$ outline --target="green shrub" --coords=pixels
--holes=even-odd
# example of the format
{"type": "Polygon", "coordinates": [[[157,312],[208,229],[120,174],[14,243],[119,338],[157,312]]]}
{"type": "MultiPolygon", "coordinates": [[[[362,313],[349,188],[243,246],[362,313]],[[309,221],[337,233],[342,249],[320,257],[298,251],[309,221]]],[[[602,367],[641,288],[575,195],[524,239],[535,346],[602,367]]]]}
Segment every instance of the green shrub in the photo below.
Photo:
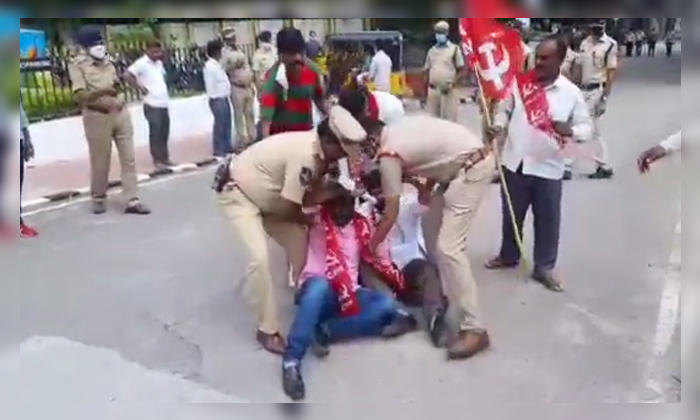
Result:
{"type": "Polygon", "coordinates": [[[70,88],[54,88],[50,89],[30,88],[22,89],[24,101],[24,107],[29,119],[33,121],[38,120],[42,120],[77,114],[79,112],[74,95],[70,88]]]}

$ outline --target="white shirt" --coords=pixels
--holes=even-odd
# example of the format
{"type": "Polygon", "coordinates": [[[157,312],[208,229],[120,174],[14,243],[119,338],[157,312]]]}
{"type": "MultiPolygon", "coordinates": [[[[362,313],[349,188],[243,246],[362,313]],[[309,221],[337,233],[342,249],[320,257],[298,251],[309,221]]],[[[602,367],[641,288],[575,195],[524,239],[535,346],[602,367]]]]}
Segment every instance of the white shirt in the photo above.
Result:
{"type": "Polygon", "coordinates": [[[376,100],[379,111],[379,120],[383,122],[386,126],[392,124],[404,117],[406,113],[403,103],[399,98],[387,92],[381,91],[376,91],[372,93],[376,100]]]}
{"type": "MultiPolygon", "coordinates": [[[[522,163],[524,174],[555,180],[562,180],[566,167],[566,162],[576,145],[572,145],[563,151],[554,138],[553,138],[530,125],[518,89],[514,88],[510,98],[501,102],[494,120],[495,127],[507,128],[508,134],[508,139],[504,148],[502,159],[505,166],[511,171],[516,172],[522,163]]],[[[593,132],[593,123],[582,93],[579,88],[562,75],[550,86],[545,88],[550,110],[554,121],[571,122],[574,135],[573,140],[580,142],[591,140],[593,132]]]]}
{"type": "Polygon", "coordinates": [[[228,98],[231,94],[231,82],[223,67],[219,61],[212,58],[210,58],[205,64],[203,71],[206,95],[211,99],[215,99],[228,98]]]}
{"type": "Polygon", "coordinates": [[[422,223],[422,216],[427,212],[428,208],[420,204],[417,193],[408,193],[402,195],[400,199],[400,209],[398,218],[396,224],[388,235],[388,239],[391,249],[391,255],[394,262],[402,269],[412,261],[418,259],[427,259],[427,255],[422,223]]]}
{"type": "Polygon", "coordinates": [[[148,56],[144,55],[133,63],[127,70],[134,76],[139,84],[148,90],[148,94],[144,97],[143,102],[150,106],[160,108],[168,108],[169,95],[165,77],[166,73],[162,61],[152,61],[148,56]]]}
{"type": "Polygon", "coordinates": [[[392,60],[384,51],[380,50],[373,57],[370,63],[369,74],[370,78],[374,82],[376,90],[379,91],[390,92],[391,90],[392,60]]]}
{"type": "Polygon", "coordinates": [[[681,150],[681,131],[679,131],[672,135],[663,142],[662,141],[661,145],[668,153],[676,152],[681,150]]]}

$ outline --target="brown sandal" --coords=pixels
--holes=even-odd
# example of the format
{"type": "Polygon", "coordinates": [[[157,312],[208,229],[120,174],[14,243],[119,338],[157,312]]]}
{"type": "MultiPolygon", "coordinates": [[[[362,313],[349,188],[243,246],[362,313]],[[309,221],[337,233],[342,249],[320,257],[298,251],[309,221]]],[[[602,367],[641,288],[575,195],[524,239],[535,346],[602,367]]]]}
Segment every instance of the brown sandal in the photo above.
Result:
{"type": "Polygon", "coordinates": [[[257,339],[258,343],[262,346],[264,350],[276,355],[283,355],[286,349],[286,341],[282,335],[278,333],[272,334],[268,334],[258,330],[257,335],[257,339]]]}
{"type": "Polygon", "coordinates": [[[539,283],[549,290],[556,293],[564,293],[564,288],[561,282],[556,278],[552,272],[545,272],[543,273],[533,273],[532,278],[539,283]]]}
{"type": "Polygon", "coordinates": [[[512,263],[506,262],[502,257],[498,256],[488,261],[485,265],[485,268],[489,270],[497,270],[510,269],[518,267],[519,262],[512,263]]]}

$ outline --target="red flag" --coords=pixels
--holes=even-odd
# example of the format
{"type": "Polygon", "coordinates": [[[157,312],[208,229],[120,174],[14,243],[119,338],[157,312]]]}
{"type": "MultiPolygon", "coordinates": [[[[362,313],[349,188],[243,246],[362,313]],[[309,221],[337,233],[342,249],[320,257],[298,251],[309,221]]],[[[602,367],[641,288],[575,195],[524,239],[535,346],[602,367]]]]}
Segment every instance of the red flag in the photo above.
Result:
{"type": "Polygon", "coordinates": [[[460,24],[465,52],[468,56],[468,62],[479,74],[485,96],[490,98],[501,99],[508,94],[515,78],[524,69],[525,57],[524,44],[518,31],[498,22],[492,18],[460,18],[460,24]]]}

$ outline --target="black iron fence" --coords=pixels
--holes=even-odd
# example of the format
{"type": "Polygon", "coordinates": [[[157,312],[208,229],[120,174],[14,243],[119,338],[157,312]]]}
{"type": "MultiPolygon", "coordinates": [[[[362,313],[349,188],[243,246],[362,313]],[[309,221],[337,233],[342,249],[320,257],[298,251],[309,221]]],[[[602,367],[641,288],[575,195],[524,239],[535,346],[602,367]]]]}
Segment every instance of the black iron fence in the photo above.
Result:
{"type": "MultiPolygon", "coordinates": [[[[28,117],[33,121],[47,120],[80,114],[72,89],[68,71],[68,65],[74,55],[67,49],[54,49],[45,60],[20,62],[20,84],[23,97],[23,104],[28,117]]],[[[166,48],[166,57],[164,61],[167,82],[171,97],[184,97],[193,96],[204,92],[203,67],[207,59],[204,47],[192,47],[186,48],[166,48]]],[[[144,48],[136,45],[122,47],[110,48],[110,58],[116,66],[119,75],[123,75],[134,61],[143,55],[144,48]]],[[[126,102],[132,102],[140,99],[140,93],[123,82],[126,102]]],[[[249,55],[252,51],[250,47],[243,48],[249,55]]]]}

